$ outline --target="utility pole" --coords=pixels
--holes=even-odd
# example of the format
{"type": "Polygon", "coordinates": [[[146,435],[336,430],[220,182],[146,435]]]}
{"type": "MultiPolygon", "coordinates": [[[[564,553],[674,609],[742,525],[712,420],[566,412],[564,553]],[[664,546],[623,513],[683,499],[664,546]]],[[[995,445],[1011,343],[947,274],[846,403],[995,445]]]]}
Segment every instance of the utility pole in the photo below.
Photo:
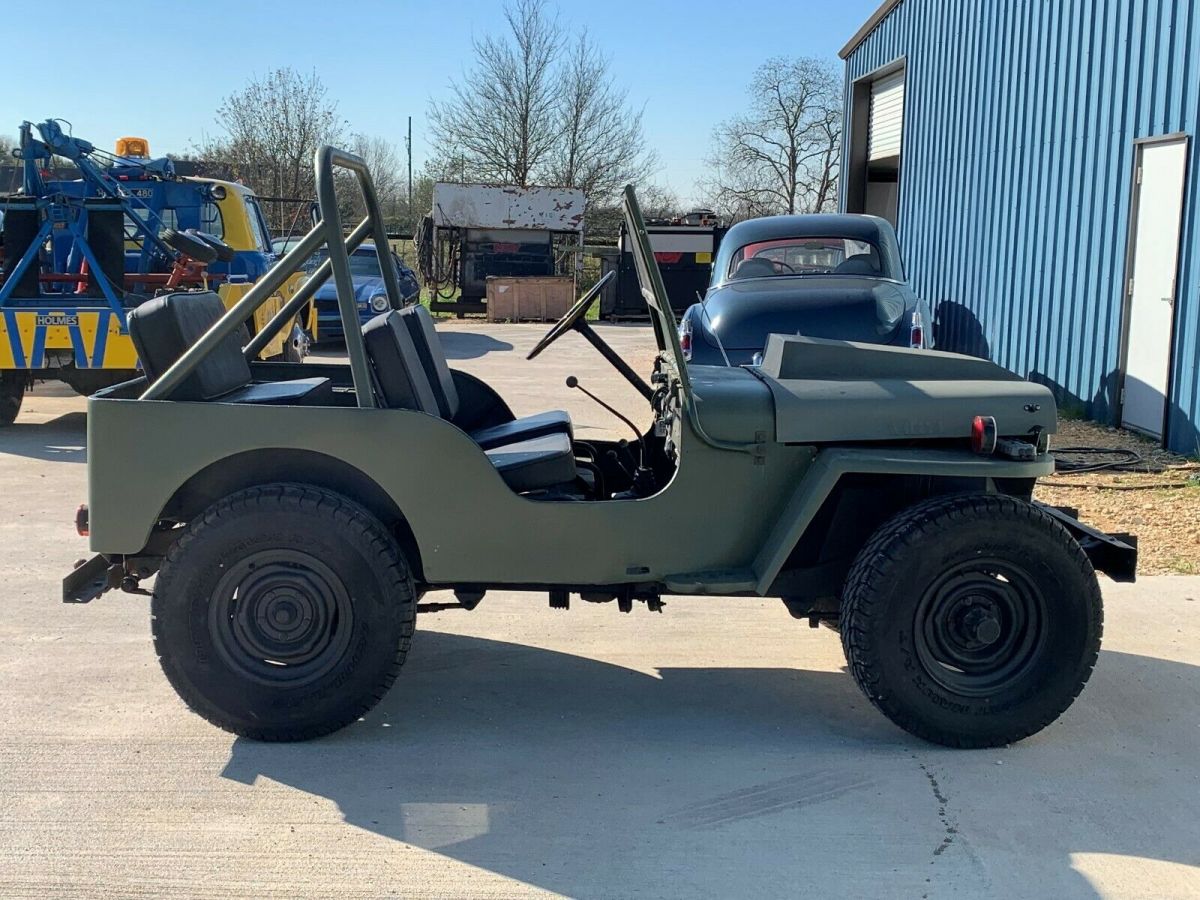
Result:
{"type": "Polygon", "coordinates": [[[407,136],[406,140],[407,158],[408,180],[407,190],[408,208],[408,215],[411,220],[413,216],[413,212],[412,208],[413,200],[412,167],[412,119],[409,115],[407,122],[407,136]]]}

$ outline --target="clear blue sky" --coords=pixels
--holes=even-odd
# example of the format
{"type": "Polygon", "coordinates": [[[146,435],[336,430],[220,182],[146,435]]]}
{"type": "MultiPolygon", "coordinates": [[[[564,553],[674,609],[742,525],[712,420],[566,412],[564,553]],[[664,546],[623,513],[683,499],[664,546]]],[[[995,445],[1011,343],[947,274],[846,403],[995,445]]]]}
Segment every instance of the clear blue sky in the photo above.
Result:
{"type": "MultiPolygon", "coordinates": [[[[155,155],[186,151],[206,134],[220,133],[214,115],[221,98],[241,88],[250,77],[284,65],[318,72],[352,130],[393,141],[402,151],[407,116],[413,116],[415,169],[429,153],[424,120],[429,99],[444,96],[448,82],[471,64],[471,37],[503,27],[500,3],[481,0],[411,2],[300,0],[284,3],[218,0],[140,4],[120,14],[110,5],[64,0],[52,5],[42,37],[7,41],[4,53],[10,88],[0,94],[0,133],[15,135],[19,121],[61,117],[74,123],[74,133],[110,150],[117,135],[145,135],[155,155]]],[[[836,60],[836,52],[878,6],[878,0],[793,0],[789,2],[658,2],[654,0],[559,1],[559,18],[571,29],[584,26],[612,57],[613,72],[635,105],[644,104],[646,136],[662,162],[655,179],[689,201],[709,147],[713,125],[739,109],[751,71],[767,56],[810,55],[836,60]]]]}

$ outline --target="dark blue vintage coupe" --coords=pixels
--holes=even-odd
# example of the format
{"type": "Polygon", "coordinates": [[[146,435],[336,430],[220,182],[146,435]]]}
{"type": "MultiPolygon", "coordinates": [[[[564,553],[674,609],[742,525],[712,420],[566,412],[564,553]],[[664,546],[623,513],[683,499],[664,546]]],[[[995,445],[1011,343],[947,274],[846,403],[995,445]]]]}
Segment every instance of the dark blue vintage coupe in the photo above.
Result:
{"type": "Polygon", "coordinates": [[[680,340],[690,363],[708,365],[756,365],[770,333],[920,348],[932,347],[929,309],[907,286],[894,231],[889,222],[875,216],[815,214],[768,217],[744,221],[731,227],[720,244],[706,297],[686,310],[680,325],[680,340]]]}
{"type": "MultiPolygon", "coordinates": [[[[363,324],[389,308],[378,256],[373,242],[364,242],[349,257],[356,304],[363,324]]],[[[314,299],[317,311],[319,340],[340,340],[344,338],[334,282],[330,279],[317,290],[314,299]]],[[[403,263],[395,253],[390,253],[396,269],[401,298],[405,304],[413,303],[419,294],[420,286],[414,272],[403,263]]],[[[310,274],[327,256],[326,251],[321,250],[311,258],[305,268],[310,274]]]]}

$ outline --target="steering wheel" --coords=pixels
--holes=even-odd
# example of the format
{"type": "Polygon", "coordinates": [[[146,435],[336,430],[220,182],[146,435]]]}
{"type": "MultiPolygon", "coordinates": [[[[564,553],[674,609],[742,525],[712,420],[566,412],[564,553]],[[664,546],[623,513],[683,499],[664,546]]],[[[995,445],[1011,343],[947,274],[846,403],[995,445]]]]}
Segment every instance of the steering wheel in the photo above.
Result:
{"type": "Polygon", "coordinates": [[[784,274],[797,274],[797,269],[788,263],[780,260],[770,260],[775,267],[781,267],[786,268],[787,272],[784,274]]]}
{"type": "Polygon", "coordinates": [[[609,271],[580,298],[546,334],[528,354],[526,360],[532,360],[568,331],[576,329],[580,322],[584,321],[587,313],[607,283],[615,277],[615,271],[609,271]]]}

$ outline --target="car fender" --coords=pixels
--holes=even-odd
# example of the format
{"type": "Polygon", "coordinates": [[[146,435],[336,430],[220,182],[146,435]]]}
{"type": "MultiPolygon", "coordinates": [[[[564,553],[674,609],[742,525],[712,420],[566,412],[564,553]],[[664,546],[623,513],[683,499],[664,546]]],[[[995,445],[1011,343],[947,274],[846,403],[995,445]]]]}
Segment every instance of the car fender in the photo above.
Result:
{"type": "Polygon", "coordinates": [[[757,579],[756,592],[766,596],[790,554],[840,480],[849,474],[910,475],[926,475],[940,477],[997,479],[1032,479],[1051,474],[1054,469],[1053,457],[1046,453],[1032,462],[1021,462],[954,450],[931,450],[927,448],[835,448],[819,450],[805,476],[796,486],[755,559],[753,570],[757,579]]]}

